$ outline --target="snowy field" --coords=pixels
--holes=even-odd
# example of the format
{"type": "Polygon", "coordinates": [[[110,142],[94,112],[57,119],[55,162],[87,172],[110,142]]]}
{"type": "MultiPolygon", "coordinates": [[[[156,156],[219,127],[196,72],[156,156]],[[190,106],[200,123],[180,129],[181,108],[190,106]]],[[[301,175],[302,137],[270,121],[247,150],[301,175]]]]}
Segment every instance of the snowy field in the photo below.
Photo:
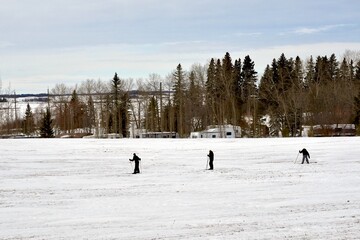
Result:
{"type": "Polygon", "coordinates": [[[32,139],[0,140],[0,239],[194,239],[360,239],[360,137],[343,138],[288,138],[266,139],[158,139],[32,139]],[[135,151],[142,159],[142,174],[132,175],[133,169],[128,160],[135,151]],[[305,147],[309,150],[311,157],[309,165],[301,165],[301,156],[295,161],[299,150],[305,147]],[[215,153],[214,171],[205,170],[209,148],[215,153]]]}

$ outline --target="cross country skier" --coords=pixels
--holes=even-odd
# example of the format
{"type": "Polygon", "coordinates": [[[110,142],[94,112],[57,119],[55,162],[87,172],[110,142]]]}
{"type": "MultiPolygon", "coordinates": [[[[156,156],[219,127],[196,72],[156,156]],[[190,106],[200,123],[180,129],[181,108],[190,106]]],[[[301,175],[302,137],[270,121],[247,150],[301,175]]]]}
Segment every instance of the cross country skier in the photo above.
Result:
{"type": "Polygon", "coordinates": [[[133,174],[140,173],[139,166],[139,160],[140,162],[141,158],[139,158],[134,152],[133,157],[132,159],[129,159],[129,161],[135,161],[135,166],[133,174]]]}
{"type": "Polygon", "coordinates": [[[308,151],[304,148],[305,149],[303,149],[300,151],[298,152],[303,154],[303,159],[301,164],[304,164],[305,159],[308,165],[309,164],[309,160],[307,159],[310,159],[310,155],[308,151]]]}
{"type": "Polygon", "coordinates": [[[214,154],[212,150],[209,150],[209,154],[207,155],[209,158],[209,166],[210,166],[209,170],[213,170],[213,166],[214,154]]]}

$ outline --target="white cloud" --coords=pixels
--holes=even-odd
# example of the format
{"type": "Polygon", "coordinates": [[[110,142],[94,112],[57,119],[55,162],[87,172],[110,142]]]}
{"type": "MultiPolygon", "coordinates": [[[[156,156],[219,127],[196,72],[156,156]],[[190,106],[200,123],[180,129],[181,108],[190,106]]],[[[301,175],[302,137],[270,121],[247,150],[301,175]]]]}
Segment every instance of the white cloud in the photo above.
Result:
{"type": "Polygon", "coordinates": [[[6,48],[14,46],[16,44],[10,43],[12,42],[0,41],[0,48],[6,48]]]}
{"type": "Polygon", "coordinates": [[[334,25],[328,25],[317,27],[305,27],[299,28],[293,31],[293,33],[301,35],[306,34],[313,34],[321,32],[325,32],[338,28],[346,27],[347,26],[351,26],[348,24],[336,24],[334,25]]]}
{"type": "Polygon", "coordinates": [[[239,33],[235,33],[235,36],[243,37],[243,36],[247,37],[252,36],[259,36],[263,34],[260,32],[241,32],[239,33]]]}

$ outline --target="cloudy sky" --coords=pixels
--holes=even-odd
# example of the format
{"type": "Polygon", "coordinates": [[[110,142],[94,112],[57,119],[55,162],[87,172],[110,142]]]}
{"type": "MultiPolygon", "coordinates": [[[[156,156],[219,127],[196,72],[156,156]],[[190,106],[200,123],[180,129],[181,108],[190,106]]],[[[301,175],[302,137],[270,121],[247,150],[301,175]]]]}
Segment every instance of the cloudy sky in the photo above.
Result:
{"type": "Polygon", "coordinates": [[[327,55],[335,53],[339,60],[346,49],[360,51],[360,4],[359,0],[222,0],[61,0],[1,0],[0,9],[0,77],[2,81],[2,92],[10,88],[19,93],[40,93],[52,88],[58,83],[64,83],[69,86],[74,86],[87,79],[95,79],[110,80],[116,71],[121,78],[147,78],[150,73],[157,73],[164,77],[176,68],[179,62],[186,71],[194,63],[206,64],[211,57],[222,58],[226,52],[230,52],[232,59],[243,58],[248,55],[254,60],[256,70],[261,74],[267,64],[284,52],[287,58],[299,56],[304,59],[310,56],[327,55]]]}

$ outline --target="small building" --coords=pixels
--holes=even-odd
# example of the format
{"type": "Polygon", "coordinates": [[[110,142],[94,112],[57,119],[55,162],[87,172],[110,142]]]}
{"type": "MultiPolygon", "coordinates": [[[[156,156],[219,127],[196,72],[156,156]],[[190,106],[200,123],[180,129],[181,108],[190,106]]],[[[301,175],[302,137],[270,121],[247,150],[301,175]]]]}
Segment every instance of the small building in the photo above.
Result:
{"type": "Polygon", "coordinates": [[[145,133],[141,133],[139,137],[142,138],[179,138],[178,133],[174,132],[147,132],[145,133]]]}
{"type": "Polygon", "coordinates": [[[130,137],[131,138],[177,138],[179,137],[178,133],[174,132],[160,132],[162,131],[156,132],[150,132],[146,129],[142,128],[140,129],[136,128],[134,122],[129,129],[130,137]]]}
{"type": "Polygon", "coordinates": [[[317,137],[328,136],[355,136],[356,134],[356,129],[354,124],[333,124],[329,125],[317,125],[313,126],[313,136],[317,137]]]}
{"type": "Polygon", "coordinates": [[[241,137],[241,128],[240,126],[226,125],[210,125],[212,126],[208,126],[206,130],[197,132],[191,132],[190,137],[191,138],[237,138],[241,137]]]}

